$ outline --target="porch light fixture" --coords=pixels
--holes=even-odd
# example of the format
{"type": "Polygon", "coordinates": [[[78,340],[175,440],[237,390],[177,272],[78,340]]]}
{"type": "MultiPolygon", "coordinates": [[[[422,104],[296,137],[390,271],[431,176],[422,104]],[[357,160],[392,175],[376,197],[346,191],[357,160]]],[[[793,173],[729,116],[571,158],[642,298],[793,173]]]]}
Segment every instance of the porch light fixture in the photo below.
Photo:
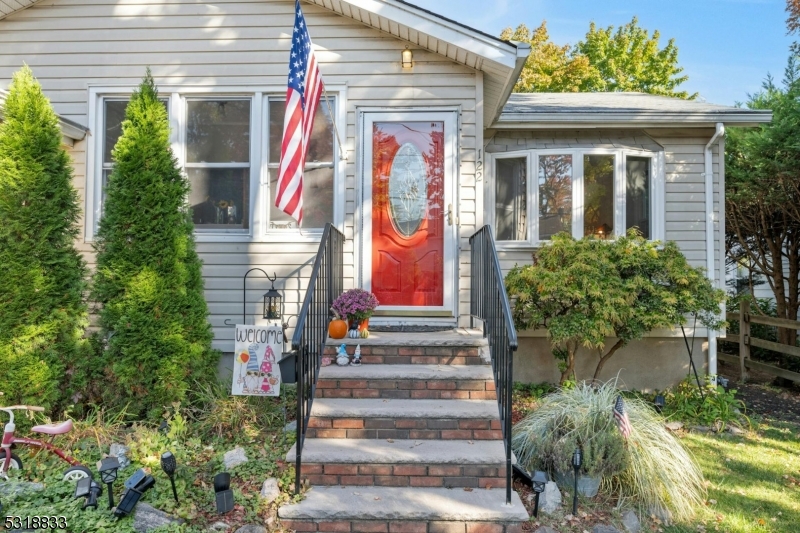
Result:
{"type": "Polygon", "coordinates": [[[100,474],[101,479],[107,486],[109,501],[109,510],[114,507],[113,489],[112,487],[117,478],[117,473],[120,465],[117,457],[112,456],[108,456],[97,463],[97,467],[100,474]]]}
{"type": "Polygon", "coordinates": [[[401,52],[401,58],[402,68],[407,69],[411,69],[413,66],[413,54],[411,50],[407,47],[401,52]]]}
{"type": "Polygon", "coordinates": [[[582,465],[582,454],[580,448],[576,448],[573,454],[572,463],[573,468],[574,472],[574,483],[573,506],[573,510],[572,512],[573,516],[577,516],[578,494],[578,478],[580,469],[582,465]]]}
{"type": "Polygon", "coordinates": [[[541,493],[544,492],[547,481],[547,476],[545,472],[541,471],[536,471],[532,479],[532,489],[535,494],[535,498],[534,517],[538,517],[539,499],[541,493]]]}
{"type": "Polygon", "coordinates": [[[176,503],[179,503],[174,480],[174,476],[177,466],[176,458],[169,450],[161,455],[161,464],[162,470],[166,473],[170,480],[173,494],[176,503]]]}
{"type": "Polygon", "coordinates": [[[663,409],[665,406],[665,398],[663,395],[659,394],[655,396],[654,403],[655,410],[660,414],[662,413],[663,409]]]}

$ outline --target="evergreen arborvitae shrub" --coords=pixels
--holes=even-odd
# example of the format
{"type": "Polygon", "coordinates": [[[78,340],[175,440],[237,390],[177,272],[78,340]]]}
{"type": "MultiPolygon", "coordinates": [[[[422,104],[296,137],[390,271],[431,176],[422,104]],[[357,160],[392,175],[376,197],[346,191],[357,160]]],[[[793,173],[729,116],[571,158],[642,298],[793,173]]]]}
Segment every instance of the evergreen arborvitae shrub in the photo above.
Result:
{"type": "Polygon", "coordinates": [[[61,146],[62,136],[56,115],[29,67],[25,66],[14,75],[2,112],[3,117],[0,123],[0,295],[0,386],[3,404],[27,403],[53,407],[64,387],[64,377],[75,361],[86,356],[83,334],[87,319],[87,309],[84,297],[86,266],[74,244],[79,232],[77,224],[80,216],[79,197],[72,185],[72,168],[69,156],[61,146]]]}
{"type": "Polygon", "coordinates": [[[102,354],[105,364],[105,402],[119,409],[128,406],[128,413],[156,417],[170,403],[183,400],[193,381],[205,382],[215,380],[219,353],[211,348],[212,332],[207,320],[208,310],[204,299],[200,260],[196,254],[191,217],[186,202],[189,186],[170,147],[168,116],[149,71],[127,106],[121,135],[112,152],[114,167],[108,182],[103,217],[100,222],[96,241],[97,265],[93,286],[93,298],[101,305],[100,322],[106,341],[102,354]]]}

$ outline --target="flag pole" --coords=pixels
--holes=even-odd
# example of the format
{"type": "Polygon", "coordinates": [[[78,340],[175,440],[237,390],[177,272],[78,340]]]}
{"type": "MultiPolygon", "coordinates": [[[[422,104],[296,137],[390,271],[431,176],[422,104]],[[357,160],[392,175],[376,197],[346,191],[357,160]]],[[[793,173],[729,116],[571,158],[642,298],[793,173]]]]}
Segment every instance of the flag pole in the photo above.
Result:
{"type": "Polygon", "coordinates": [[[340,158],[346,161],[347,157],[343,149],[343,145],[340,138],[338,128],[333,111],[330,104],[329,99],[325,85],[323,84],[323,94],[333,125],[340,153],[340,158]]]}

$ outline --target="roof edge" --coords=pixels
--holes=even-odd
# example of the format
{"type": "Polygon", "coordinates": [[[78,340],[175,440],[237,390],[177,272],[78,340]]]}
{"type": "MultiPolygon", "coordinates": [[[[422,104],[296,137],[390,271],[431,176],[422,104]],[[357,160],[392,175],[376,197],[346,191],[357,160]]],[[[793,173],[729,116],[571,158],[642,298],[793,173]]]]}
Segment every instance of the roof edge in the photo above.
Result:
{"type": "Polygon", "coordinates": [[[554,112],[532,113],[503,113],[493,123],[491,127],[496,129],[509,128],[515,129],[548,126],[559,124],[570,126],[579,124],[596,126],[603,125],[642,127],[644,125],[662,125],[692,127],[704,127],[718,123],[723,123],[734,127],[757,126],[771,121],[773,116],[772,111],[750,111],[742,110],[734,112],[704,113],[682,112],[606,112],[554,112]]]}
{"type": "MultiPolygon", "coordinates": [[[[73,141],[78,141],[83,140],[90,131],[88,128],[76,122],[58,115],[57,115],[59,126],[63,136],[73,141]]],[[[3,118],[2,106],[8,93],[0,88],[0,119],[3,118]]]]}

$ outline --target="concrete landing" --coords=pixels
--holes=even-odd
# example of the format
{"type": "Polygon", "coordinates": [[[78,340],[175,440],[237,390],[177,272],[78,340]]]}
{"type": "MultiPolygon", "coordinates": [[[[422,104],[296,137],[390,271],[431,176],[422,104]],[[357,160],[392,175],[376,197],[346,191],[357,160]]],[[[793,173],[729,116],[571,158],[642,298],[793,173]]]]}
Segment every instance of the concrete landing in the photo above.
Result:
{"type": "Polygon", "coordinates": [[[403,487],[333,487],[315,487],[307,493],[304,500],[296,504],[282,506],[278,512],[280,519],[297,520],[393,520],[485,522],[504,522],[527,521],[529,517],[517,493],[512,491],[512,502],[508,507],[505,503],[505,490],[474,489],[468,492],[462,489],[403,487]]]}
{"type": "MultiPolygon", "coordinates": [[[[435,464],[492,464],[505,465],[504,441],[491,440],[477,441],[449,440],[445,441],[435,440],[396,440],[392,442],[380,439],[307,439],[304,444],[302,456],[303,463],[402,464],[416,464],[420,463],[435,464]]],[[[296,445],[291,448],[286,457],[286,462],[294,462],[296,458],[296,445]]]]}
{"type": "Polygon", "coordinates": [[[495,420],[499,415],[497,400],[428,400],[390,399],[360,399],[316,398],[312,405],[310,416],[322,418],[391,418],[480,419],[495,420]]]}
{"type": "Polygon", "coordinates": [[[459,328],[451,330],[436,332],[421,332],[417,333],[399,332],[370,332],[370,336],[365,339],[359,338],[355,339],[351,338],[335,339],[328,338],[326,344],[330,346],[337,346],[343,343],[349,346],[360,344],[364,346],[382,346],[433,347],[438,346],[447,347],[488,346],[488,342],[481,331],[464,328],[459,328]]]}
{"type": "Polygon", "coordinates": [[[408,365],[397,364],[393,365],[383,365],[377,364],[369,365],[363,364],[359,366],[343,366],[331,365],[320,369],[319,379],[354,380],[366,379],[371,380],[472,380],[493,380],[493,375],[490,367],[481,365],[424,365],[420,364],[408,365]]]}

